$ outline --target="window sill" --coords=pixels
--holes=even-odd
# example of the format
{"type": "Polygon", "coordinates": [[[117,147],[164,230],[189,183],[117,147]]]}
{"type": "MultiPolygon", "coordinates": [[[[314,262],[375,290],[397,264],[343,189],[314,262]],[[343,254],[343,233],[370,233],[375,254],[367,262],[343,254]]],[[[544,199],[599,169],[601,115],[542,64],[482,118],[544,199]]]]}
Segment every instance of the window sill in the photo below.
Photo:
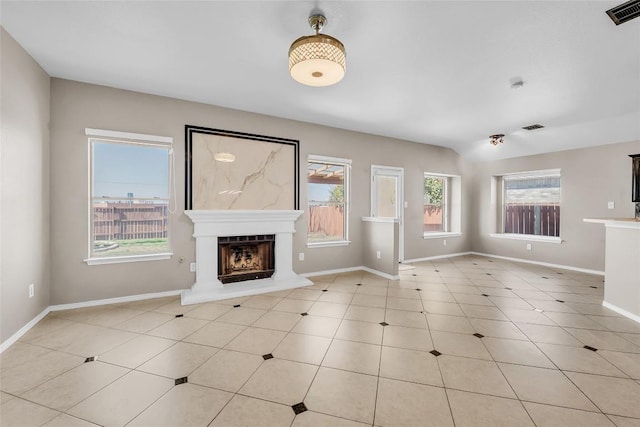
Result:
{"type": "Polygon", "coordinates": [[[342,240],[338,241],[320,242],[312,243],[308,243],[307,246],[309,248],[330,247],[339,246],[346,246],[350,245],[351,242],[346,240],[342,240]]]}
{"type": "Polygon", "coordinates": [[[159,253],[157,254],[140,255],[122,256],[115,257],[95,258],[90,258],[83,260],[89,265],[103,265],[110,264],[129,263],[134,262],[153,261],[170,259],[174,253],[159,253]]]}
{"type": "Polygon", "coordinates": [[[555,243],[559,244],[562,243],[562,239],[559,237],[555,237],[532,235],[521,234],[499,233],[490,234],[490,237],[511,240],[521,240],[542,242],[549,243],[555,243]]]}
{"type": "Polygon", "coordinates": [[[462,236],[462,233],[458,232],[435,232],[433,233],[424,233],[423,235],[423,239],[432,239],[441,238],[454,237],[458,237],[462,236]]]}

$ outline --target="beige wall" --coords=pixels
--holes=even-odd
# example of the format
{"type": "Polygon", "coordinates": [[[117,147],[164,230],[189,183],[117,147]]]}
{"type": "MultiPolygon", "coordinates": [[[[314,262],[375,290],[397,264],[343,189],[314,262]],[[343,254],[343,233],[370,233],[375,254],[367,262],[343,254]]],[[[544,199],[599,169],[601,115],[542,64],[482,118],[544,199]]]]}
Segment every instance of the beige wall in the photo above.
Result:
{"type": "Polygon", "coordinates": [[[207,105],[52,78],[51,102],[52,114],[51,143],[51,220],[52,304],[75,302],[188,288],[193,284],[194,277],[187,266],[195,257],[191,223],[184,213],[184,125],[188,124],[300,140],[301,178],[301,209],[306,209],[306,157],[311,154],[352,159],[352,200],[349,224],[351,245],[326,248],[306,248],[306,215],[296,223],[297,232],[294,236],[294,271],[303,273],[362,266],[361,217],[370,215],[370,164],[405,167],[406,226],[405,231],[405,259],[419,258],[469,250],[466,237],[451,239],[445,248],[440,240],[432,241],[422,239],[422,179],[424,171],[463,175],[466,167],[457,154],[449,149],[265,116],[207,105]],[[169,136],[175,139],[178,211],[169,219],[174,257],[169,260],[110,265],[88,266],[82,261],[87,257],[88,235],[88,176],[86,127],[169,136]],[[305,252],[305,261],[298,261],[298,252],[305,252]],[[186,258],[184,263],[177,262],[180,257],[186,258]]]}
{"type": "Polygon", "coordinates": [[[477,252],[557,264],[599,271],[604,271],[605,239],[604,226],[584,223],[582,218],[625,217],[634,217],[634,207],[631,201],[631,160],[627,155],[640,153],[640,141],[636,141],[511,159],[475,164],[472,194],[472,210],[476,216],[471,229],[471,249],[477,252]],[[495,232],[495,214],[497,207],[491,204],[491,176],[507,173],[552,169],[561,168],[561,244],[491,238],[489,234],[495,232]],[[615,202],[615,210],[606,209],[609,201],[615,202]],[[532,243],[532,251],[526,251],[526,243],[532,243]]]}
{"type": "Polygon", "coordinates": [[[368,220],[362,222],[363,254],[363,266],[367,267],[390,276],[398,276],[399,270],[398,255],[398,250],[399,240],[398,235],[399,225],[397,222],[375,221],[368,220]],[[377,251],[380,251],[380,258],[377,257],[377,251]]]}
{"type": "Polygon", "coordinates": [[[40,67],[16,42],[2,27],[1,32],[1,83],[2,93],[0,110],[1,124],[1,160],[0,219],[1,248],[0,252],[1,290],[1,331],[0,338],[2,343],[45,309],[49,304],[49,156],[50,78],[40,67]],[[33,298],[28,299],[28,287],[33,282],[36,293],[33,298]]]}

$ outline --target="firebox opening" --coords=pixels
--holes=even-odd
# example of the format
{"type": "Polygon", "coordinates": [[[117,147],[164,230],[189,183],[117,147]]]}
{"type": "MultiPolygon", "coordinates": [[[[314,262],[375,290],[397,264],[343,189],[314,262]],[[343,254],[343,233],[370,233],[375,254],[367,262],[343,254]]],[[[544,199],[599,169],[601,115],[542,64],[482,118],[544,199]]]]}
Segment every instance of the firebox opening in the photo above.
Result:
{"type": "Polygon", "coordinates": [[[257,279],[269,278],[275,273],[275,235],[255,235],[253,236],[240,236],[218,237],[218,244],[219,248],[218,253],[218,278],[224,284],[257,279]]]}

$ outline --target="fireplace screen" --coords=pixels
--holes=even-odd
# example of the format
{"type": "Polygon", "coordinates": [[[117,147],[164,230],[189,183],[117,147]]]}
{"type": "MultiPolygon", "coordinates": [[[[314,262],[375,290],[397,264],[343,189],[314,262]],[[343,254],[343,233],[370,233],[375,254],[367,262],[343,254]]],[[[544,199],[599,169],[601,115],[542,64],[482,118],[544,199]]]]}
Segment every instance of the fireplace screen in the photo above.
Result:
{"type": "Polygon", "coordinates": [[[218,239],[219,248],[218,253],[219,260],[218,265],[218,278],[223,284],[256,279],[268,278],[272,276],[274,272],[275,256],[275,235],[257,235],[253,236],[242,236],[220,237],[218,239]]]}

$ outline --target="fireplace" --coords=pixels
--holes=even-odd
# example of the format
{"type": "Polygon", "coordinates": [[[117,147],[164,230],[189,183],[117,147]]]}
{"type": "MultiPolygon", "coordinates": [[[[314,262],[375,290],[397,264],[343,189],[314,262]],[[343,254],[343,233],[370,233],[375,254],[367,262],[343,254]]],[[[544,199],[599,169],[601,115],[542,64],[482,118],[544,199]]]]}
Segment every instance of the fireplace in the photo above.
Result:
{"type": "Polygon", "coordinates": [[[275,235],[269,235],[234,236],[218,237],[218,279],[224,284],[250,280],[269,278],[274,274],[275,258],[275,235]]]}
{"type": "Polygon", "coordinates": [[[180,296],[182,304],[192,304],[278,291],[312,285],[311,281],[293,272],[293,235],[295,231],[295,223],[303,211],[259,210],[189,210],[184,213],[193,221],[194,229],[196,263],[195,282],[190,289],[185,289],[180,296]],[[270,261],[262,258],[264,253],[268,253],[270,261]],[[264,270],[261,274],[256,271],[258,268],[264,270]],[[225,250],[223,245],[231,246],[225,250]],[[226,250],[226,256],[220,253],[226,250]],[[231,268],[222,264],[231,264],[231,268]]]}

